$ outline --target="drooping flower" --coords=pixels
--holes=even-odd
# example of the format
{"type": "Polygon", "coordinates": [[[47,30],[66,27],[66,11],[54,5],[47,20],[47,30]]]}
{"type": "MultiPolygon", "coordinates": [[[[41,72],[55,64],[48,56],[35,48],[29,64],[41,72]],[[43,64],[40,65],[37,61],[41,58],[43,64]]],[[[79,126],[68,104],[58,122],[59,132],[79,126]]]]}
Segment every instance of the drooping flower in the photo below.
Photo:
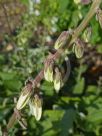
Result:
{"type": "Polygon", "coordinates": [[[38,95],[40,94],[35,94],[34,97],[31,98],[29,102],[30,111],[31,115],[35,116],[35,118],[38,122],[40,120],[42,113],[42,98],[38,95]]]}
{"type": "Polygon", "coordinates": [[[54,82],[54,87],[57,93],[58,93],[62,85],[62,76],[59,70],[60,69],[56,67],[55,69],[54,82]]]}

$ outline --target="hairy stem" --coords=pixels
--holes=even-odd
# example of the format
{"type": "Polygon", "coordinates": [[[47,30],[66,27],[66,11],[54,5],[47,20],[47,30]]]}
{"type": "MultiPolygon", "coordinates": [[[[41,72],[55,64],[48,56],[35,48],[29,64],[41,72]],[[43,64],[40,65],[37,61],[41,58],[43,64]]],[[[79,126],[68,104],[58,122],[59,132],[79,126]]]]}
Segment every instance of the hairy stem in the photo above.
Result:
{"type": "MultiPolygon", "coordinates": [[[[80,34],[85,28],[88,24],[91,19],[94,15],[101,2],[101,0],[94,0],[90,9],[86,16],[78,27],[75,29],[73,34],[72,37],[71,41],[69,42],[67,48],[71,47],[71,46],[76,39],[77,39],[80,34]]],[[[37,86],[44,77],[44,70],[43,68],[35,78],[33,81],[33,83],[31,87],[32,90],[33,85],[36,86],[37,86]]],[[[12,127],[13,127],[14,124],[16,120],[16,116],[14,112],[10,119],[7,126],[7,130],[8,130],[12,127]]],[[[54,61],[60,57],[64,50],[65,49],[58,49],[58,51],[54,54],[52,56],[52,60],[54,61]]],[[[49,55],[48,58],[46,59],[49,59],[49,55]]]]}

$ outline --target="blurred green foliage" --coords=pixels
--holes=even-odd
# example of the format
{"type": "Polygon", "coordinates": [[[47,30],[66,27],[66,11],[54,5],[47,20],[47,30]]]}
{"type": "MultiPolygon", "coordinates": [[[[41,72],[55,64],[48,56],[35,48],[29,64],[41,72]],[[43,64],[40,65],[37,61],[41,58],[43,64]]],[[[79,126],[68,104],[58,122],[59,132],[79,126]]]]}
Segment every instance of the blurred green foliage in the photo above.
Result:
{"type": "MultiPolygon", "coordinates": [[[[13,111],[15,105],[14,98],[18,98],[22,87],[25,81],[29,77],[35,77],[41,69],[43,65],[44,60],[48,54],[48,50],[53,44],[55,40],[61,32],[70,28],[76,28],[81,21],[87,13],[90,7],[90,5],[75,4],[74,1],[62,0],[42,0],[37,2],[37,0],[33,1],[29,0],[22,0],[21,2],[26,5],[27,11],[22,17],[22,26],[15,28],[15,34],[9,35],[5,34],[2,44],[3,47],[0,54],[0,128],[5,127],[13,111]],[[7,47],[11,47],[13,49],[9,51],[7,47]]],[[[41,86],[41,90],[43,94],[43,114],[41,119],[38,123],[33,116],[29,116],[29,109],[25,108],[22,112],[27,121],[28,125],[27,130],[23,130],[18,123],[10,130],[9,136],[34,136],[32,135],[39,136],[101,136],[102,134],[102,74],[100,71],[98,75],[91,77],[87,71],[92,69],[92,67],[90,68],[88,64],[83,64],[84,57],[78,61],[72,53],[69,57],[70,58],[72,67],[69,79],[63,88],[60,90],[59,94],[56,94],[53,85],[45,81],[42,82],[41,86]]],[[[92,29],[92,35],[90,40],[90,44],[94,45],[98,44],[96,51],[102,55],[102,37],[101,35],[102,31],[98,23],[94,17],[90,22],[92,29]]],[[[92,75],[96,74],[94,71],[92,75]]],[[[0,135],[1,136],[1,130],[0,135]]]]}

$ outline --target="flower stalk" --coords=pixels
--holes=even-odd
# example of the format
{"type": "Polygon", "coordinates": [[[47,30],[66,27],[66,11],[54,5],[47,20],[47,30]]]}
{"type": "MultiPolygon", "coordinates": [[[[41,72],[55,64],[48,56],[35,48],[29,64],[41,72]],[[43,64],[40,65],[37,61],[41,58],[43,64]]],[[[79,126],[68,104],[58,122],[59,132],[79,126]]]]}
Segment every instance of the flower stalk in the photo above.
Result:
{"type": "MultiPolygon", "coordinates": [[[[71,39],[71,41],[66,41],[65,44],[67,43],[66,49],[67,48],[73,47],[72,46],[72,45],[78,37],[80,34],[86,27],[90,21],[93,16],[95,15],[96,11],[99,7],[99,6],[102,1],[100,0],[94,0],[90,9],[86,16],[83,20],[81,24],[75,29],[71,39]]],[[[33,87],[33,85],[36,87],[44,77],[44,70],[43,68],[40,72],[35,78],[32,82],[32,84],[29,84],[29,83],[25,86],[29,87],[30,92],[31,91],[33,87]]],[[[14,112],[9,121],[7,125],[7,130],[8,130],[13,127],[13,124],[14,126],[16,120],[16,116],[15,112],[14,112]]],[[[64,50],[63,48],[59,48],[54,55],[53,53],[52,56],[53,61],[56,61],[59,57],[60,59],[60,57],[64,50]]],[[[48,58],[46,59],[49,59],[49,55],[48,58]]]]}

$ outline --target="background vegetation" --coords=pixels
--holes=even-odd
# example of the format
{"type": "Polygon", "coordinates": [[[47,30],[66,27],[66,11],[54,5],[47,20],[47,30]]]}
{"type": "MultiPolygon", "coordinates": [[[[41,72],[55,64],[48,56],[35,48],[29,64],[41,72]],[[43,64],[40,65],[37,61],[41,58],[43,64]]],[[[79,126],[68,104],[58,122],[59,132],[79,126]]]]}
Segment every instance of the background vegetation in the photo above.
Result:
{"type": "MultiPolygon", "coordinates": [[[[75,1],[67,0],[20,0],[22,1],[14,0],[1,0],[0,3],[0,129],[5,127],[13,111],[14,105],[15,107],[15,102],[19,95],[21,88],[24,84],[25,80],[29,77],[35,77],[43,66],[43,62],[49,52],[49,48],[53,48],[54,43],[55,41],[62,31],[67,30],[70,28],[75,29],[87,13],[90,7],[90,3],[86,5],[81,2],[77,4],[75,1]]],[[[71,63],[71,71],[69,79],[65,85],[58,94],[55,91],[53,85],[45,81],[42,82],[41,89],[43,97],[43,114],[41,119],[38,123],[33,116],[29,116],[29,110],[26,106],[22,112],[24,117],[27,121],[28,126],[27,130],[23,130],[17,122],[15,125],[10,131],[10,136],[51,136],[102,136],[102,30],[96,20],[95,16],[90,22],[89,27],[91,27],[92,34],[90,40],[89,38],[87,42],[88,35],[86,30],[80,35],[85,41],[85,51],[84,55],[82,59],[77,59],[73,53],[69,56],[71,63]]]]}

